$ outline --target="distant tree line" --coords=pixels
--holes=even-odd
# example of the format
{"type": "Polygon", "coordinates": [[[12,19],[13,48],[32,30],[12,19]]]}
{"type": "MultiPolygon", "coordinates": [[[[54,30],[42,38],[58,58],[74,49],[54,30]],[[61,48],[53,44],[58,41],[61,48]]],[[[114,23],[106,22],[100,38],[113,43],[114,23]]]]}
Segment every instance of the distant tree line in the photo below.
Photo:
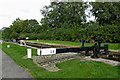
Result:
{"type": "Polygon", "coordinates": [[[120,3],[116,2],[107,2],[103,3],[99,2],[94,3],[90,3],[93,8],[91,11],[93,16],[95,16],[96,20],[94,21],[86,22],[86,16],[87,16],[90,17],[91,15],[86,15],[85,12],[85,11],[89,6],[87,3],[83,2],[62,2],[56,3],[58,2],[54,2],[49,6],[45,6],[41,11],[42,15],[43,13],[44,18],[41,19],[41,24],[40,26],[36,19],[27,20],[22,20],[18,18],[8,27],[1,30],[2,32],[2,38],[5,39],[19,39],[27,37],[29,37],[29,39],[36,39],[53,40],[72,41],[79,42],[83,39],[85,39],[87,43],[90,40],[99,37],[101,38],[103,42],[120,42],[120,36],[119,38],[120,32],[120,3]]]}

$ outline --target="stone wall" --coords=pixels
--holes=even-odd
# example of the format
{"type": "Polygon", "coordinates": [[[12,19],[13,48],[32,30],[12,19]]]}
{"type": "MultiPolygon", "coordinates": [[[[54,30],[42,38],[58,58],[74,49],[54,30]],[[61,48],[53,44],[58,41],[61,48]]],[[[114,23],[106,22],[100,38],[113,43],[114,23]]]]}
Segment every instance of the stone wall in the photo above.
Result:
{"type": "Polygon", "coordinates": [[[60,53],[62,54],[49,55],[35,56],[33,58],[34,62],[40,65],[48,64],[51,63],[55,63],[59,62],[72,58],[80,57],[82,54],[80,53],[75,54],[77,53],[60,53]]]}

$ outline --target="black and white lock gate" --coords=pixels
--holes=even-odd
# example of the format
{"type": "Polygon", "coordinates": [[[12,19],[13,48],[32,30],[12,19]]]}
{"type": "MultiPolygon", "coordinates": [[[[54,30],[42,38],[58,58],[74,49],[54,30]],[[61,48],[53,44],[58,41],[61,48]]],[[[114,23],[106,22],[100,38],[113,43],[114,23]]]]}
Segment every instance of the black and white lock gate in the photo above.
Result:
{"type": "Polygon", "coordinates": [[[106,44],[103,46],[100,45],[101,43],[100,39],[95,40],[99,43],[98,44],[96,43],[92,46],[84,46],[84,41],[85,43],[84,39],[82,42],[82,46],[80,47],[71,47],[57,48],[48,48],[42,49],[40,50],[40,54],[43,55],[56,54],[64,53],[69,52],[74,52],[85,51],[85,55],[88,56],[90,56],[89,51],[93,51],[93,55],[91,57],[95,58],[99,58],[101,54],[102,55],[107,55],[108,53],[108,45],[106,44]],[[102,53],[101,50],[104,50],[102,53]]]}

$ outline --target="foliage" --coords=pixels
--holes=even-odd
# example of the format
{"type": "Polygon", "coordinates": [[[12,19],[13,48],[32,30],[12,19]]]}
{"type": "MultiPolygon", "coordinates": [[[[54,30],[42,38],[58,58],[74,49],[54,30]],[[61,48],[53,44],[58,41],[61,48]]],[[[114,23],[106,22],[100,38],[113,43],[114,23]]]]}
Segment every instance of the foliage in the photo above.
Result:
{"type": "Polygon", "coordinates": [[[97,21],[99,21],[99,24],[102,25],[109,24],[110,25],[115,24],[113,25],[118,25],[119,27],[120,23],[119,24],[120,20],[120,3],[118,2],[103,2],[105,3],[99,2],[92,2],[91,4],[93,7],[93,9],[91,10],[93,14],[96,18],[97,21]]]}
{"type": "Polygon", "coordinates": [[[116,43],[120,42],[120,36],[119,38],[120,32],[120,28],[119,24],[120,18],[119,10],[120,8],[118,8],[119,4],[117,3],[90,3],[93,7],[92,12],[94,16],[95,14],[96,20],[97,21],[91,21],[87,23],[86,22],[86,17],[85,10],[88,6],[88,4],[80,2],[76,3],[76,2],[69,3],[71,2],[60,2],[58,3],[54,2],[49,6],[45,6],[41,11],[44,17],[41,21],[41,25],[40,26],[36,19],[27,20],[20,20],[18,17],[10,26],[10,28],[5,29],[1,32],[3,32],[3,38],[6,39],[10,38],[19,39],[24,39],[25,37],[29,37],[29,39],[34,39],[53,40],[69,41],[76,42],[81,42],[82,38],[86,40],[86,42],[90,42],[90,40],[95,39],[99,37],[102,39],[102,42],[109,42],[116,43]]]}
{"type": "Polygon", "coordinates": [[[79,42],[83,39],[87,40],[85,41],[88,42],[93,39],[95,39],[99,37],[102,39],[102,42],[113,42],[117,43],[120,42],[120,36],[119,38],[120,32],[119,30],[120,28],[119,26],[112,25],[100,26],[96,23],[91,25],[88,25],[84,28],[82,28],[82,26],[78,24],[69,24],[69,25],[66,23],[60,25],[63,27],[55,29],[54,28],[50,28],[43,32],[39,34],[38,39],[49,40],[55,40],[68,41],[72,41],[79,42]],[[70,27],[71,26],[73,27],[70,27]]]}
{"type": "Polygon", "coordinates": [[[2,30],[0,30],[0,39],[2,39],[2,30]]]}
{"type": "Polygon", "coordinates": [[[13,38],[22,38],[26,36],[27,35],[31,36],[32,35],[28,33],[36,34],[40,32],[42,28],[37,21],[38,20],[33,19],[29,20],[20,20],[18,17],[12,24],[10,27],[11,33],[12,31],[11,36],[13,38]]]}
{"type": "Polygon", "coordinates": [[[73,3],[69,2],[57,2],[59,3],[55,2],[52,2],[50,6],[46,6],[41,10],[41,14],[42,13],[44,17],[41,21],[41,24],[45,27],[54,27],[59,28],[62,26],[59,24],[64,24],[64,22],[67,22],[68,24],[77,23],[81,24],[86,21],[85,9],[87,8],[87,4],[86,3],[78,2],[71,2],[73,3]]]}
{"type": "MultiPolygon", "coordinates": [[[[119,40],[120,39],[119,35],[120,35],[120,31],[119,31],[120,27],[119,26],[115,26],[115,25],[98,26],[98,27],[92,26],[89,30],[88,34],[90,34],[91,33],[92,34],[92,37],[95,37],[96,38],[96,37],[100,37],[102,39],[103,42],[120,42],[119,40]],[[91,32],[92,32],[92,33],[91,32]]],[[[89,37],[90,35],[88,35],[89,37]]]]}
{"type": "Polygon", "coordinates": [[[11,33],[10,28],[5,27],[3,28],[5,29],[1,30],[2,34],[2,38],[5,39],[10,39],[11,37],[10,38],[11,33]]]}

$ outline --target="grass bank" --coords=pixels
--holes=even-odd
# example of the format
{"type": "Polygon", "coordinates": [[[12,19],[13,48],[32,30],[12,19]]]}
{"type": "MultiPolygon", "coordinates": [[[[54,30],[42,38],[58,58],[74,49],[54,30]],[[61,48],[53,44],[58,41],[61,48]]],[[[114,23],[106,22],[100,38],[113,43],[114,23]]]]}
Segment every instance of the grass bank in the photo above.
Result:
{"type": "MultiPolygon", "coordinates": [[[[26,49],[29,47],[21,46],[11,43],[7,43],[5,41],[2,45],[2,50],[9,56],[18,64],[25,69],[28,70],[29,73],[35,78],[117,78],[118,76],[118,69],[120,69],[120,66],[114,66],[114,67],[110,65],[102,63],[103,62],[89,61],[80,61],[80,59],[74,59],[70,60],[60,63],[56,64],[58,68],[62,69],[61,70],[57,72],[51,72],[47,71],[44,69],[34,64],[32,59],[23,59],[23,56],[27,55],[26,54],[26,49]],[[12,47],[8,48],[7,49],[7,45],[9,44],[12,47]]],[[[36,49],[32,49],[33,52],[31,53],[34,55],[36,55],[36,49]]]]}
{"type": "MultiPolygon", "coordinates": [[[[39,40],[38,42],[52,43],[59,44],[69,45],[76,46],[81,46],[83,44],[80,42],[76,42],[64,41],[50,40],[39,40]]],[[[102,43],[101,46],[104,46],[104,44],[108,44],[109,45],[109,49],[120,49],[120,43],[102,43]]],[[[89,43],[85,43],[85,46],[90,46],[94,45],[94,43],[92,44],[89,43]]],[[[37,42],[37,40],[27,40],[30,41],[37,42]]]]}

